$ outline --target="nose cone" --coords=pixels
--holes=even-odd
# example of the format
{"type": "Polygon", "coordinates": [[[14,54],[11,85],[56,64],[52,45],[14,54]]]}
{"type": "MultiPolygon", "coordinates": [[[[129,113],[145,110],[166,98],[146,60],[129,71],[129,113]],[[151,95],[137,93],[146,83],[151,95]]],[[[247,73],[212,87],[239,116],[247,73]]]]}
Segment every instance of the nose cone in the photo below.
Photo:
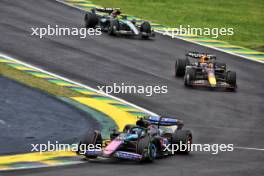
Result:
{"type": "Polygon", "coordinates": [[[216,87],[216,79],[214,74],[209,74],[208,77],[209,85],[210,83],[211,87],[216,87]]]}
{"type": "Polygon", "coordinates": [[[104,148],[103,155],[108,156],[110,155],[117,150],[117,149],[123,142],[119,140],[114,140],[109,144],[108,145],[105,149],[104,148]]]}

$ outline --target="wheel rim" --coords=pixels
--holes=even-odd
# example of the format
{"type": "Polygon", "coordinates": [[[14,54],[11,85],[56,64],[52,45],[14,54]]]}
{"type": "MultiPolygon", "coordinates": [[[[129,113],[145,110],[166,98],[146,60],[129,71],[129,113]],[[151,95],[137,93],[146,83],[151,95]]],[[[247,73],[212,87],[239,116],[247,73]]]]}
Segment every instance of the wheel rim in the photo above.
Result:
{"type": "Polygon", "coordinates": [[[151,159],[154,159],[156,156],[156,151],[157,153],[156,146],[154,144],[150,144],[149,149],[149,155],[151,159]]]}
{"type": "Polygon", "coordinates": [[[190,75],[188,73],[186,76],[186,85],[190,85],[190,75]]]}

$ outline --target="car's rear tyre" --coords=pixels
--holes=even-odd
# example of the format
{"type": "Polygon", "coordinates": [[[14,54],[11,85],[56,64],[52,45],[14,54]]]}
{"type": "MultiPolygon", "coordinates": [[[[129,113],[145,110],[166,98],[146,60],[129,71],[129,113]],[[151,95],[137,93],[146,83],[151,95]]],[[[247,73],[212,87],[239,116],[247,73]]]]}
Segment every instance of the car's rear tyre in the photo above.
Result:
{"type": "Polygon", "coordinates": [[[192,140],[192,134],[190,130],[176,130],[175,133],[172,134],[172,140],[171,138],[172,144],[176,145],[175,144],[179,147],[178,150],[179,151],[174,151],[174,152],[182,154],[189,154],[191,148],[192,140]],[[180,145],[182,145],[182,150],[180,150],[180,145]]]}
{"type": "Polygon", "coordinates": [[[110,22],[109,29],[108,30],[108,34],[113,36],[117,35],[117,31],[119,31],[119,24],[117,20],[113,20],[111,21],[110,22]]]}
{"type": "Polygon", "coordinates": [[[148,137],[146,137],[139,139],[138,143],[137,144],[137,153],[141,155],[142,155],[141,163],[142,162],[152,162],[156,157],[157,152],[157,148],[155,144],[151,139],[151,138],[147,136],[148,137]]]}
{"type": "Polygon", "coordinates": [[[95,145],[99,145],[99,143],[102,147],[102,141],[103,143],[102,137],[100,132],[95,130],[96,131],[90,130],[88,131],[87,131],[79,143],[78,148],[77,154],[81,154],[80,152],[85,155],[85,157],[89,159],[94,159],[98,157],[95,155],[88,155],[85,153],[85,149],[87,149],[90,144],[93,144],[95,148],[95,145]]]}
{"type": "Polygon", "coordinates": [[[185,74],[185,70],[188,63],[187,59],[178,59],[177,61],[176,59],[175,68],[175,77],[183,77],[185,74]]]}
{"type": "Polygon", "coordinates": [[[232,88],[228,88],[229,90],[233,90],[234,91],[235,90],[237,85],[236,82],[236,72],[232,71],[227,71],[226,74],[226,83],[227,83],[232,86],[232,88]]]}
{"type": "MultiPolygon", "coordinates": [[[[149,22],[145,21],[141,24],[140,29],[140,31],[146,33],[150,34],[151,32],[151,26],[149,22]]],[[[143,40],[144,39],[148,39],[150,37],[147,35],[142,35],[143,40]]]]}
{"type": "Polygon", "coordinates": [[[196,75],[195,69],[191,68],[188,68],[186,71],[184,78],[184,85],[188,87],[192,86],[192,81],[196,80],[195,79],[195,75],[196,75]]]}
{"type": "Polygon", "coordinates": [[[88,28],[95,28],[99,21],[99,20],[96,14],[89,12],[87,14],[86,12],[84,19],[85,23],[85,27],[88,28]]]}

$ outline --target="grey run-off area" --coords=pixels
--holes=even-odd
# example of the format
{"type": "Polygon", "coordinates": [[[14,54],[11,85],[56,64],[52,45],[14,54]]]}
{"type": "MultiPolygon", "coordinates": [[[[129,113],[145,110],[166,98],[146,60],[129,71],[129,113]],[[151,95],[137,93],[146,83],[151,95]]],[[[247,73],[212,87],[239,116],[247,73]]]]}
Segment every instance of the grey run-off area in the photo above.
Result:
{"type": "Polygon", "coordinates": [[[48,141],[55,144],[56,141],[63,144],[71,144],[78,141],[88,128],[95,128],[99,129],[99,124],[85,113],[76,109],[66,104],[52,96],[10,80],[4,77],[0,77],[0,155],[30,152],[32,148],[31,144],[47,144],[48,141]]]}

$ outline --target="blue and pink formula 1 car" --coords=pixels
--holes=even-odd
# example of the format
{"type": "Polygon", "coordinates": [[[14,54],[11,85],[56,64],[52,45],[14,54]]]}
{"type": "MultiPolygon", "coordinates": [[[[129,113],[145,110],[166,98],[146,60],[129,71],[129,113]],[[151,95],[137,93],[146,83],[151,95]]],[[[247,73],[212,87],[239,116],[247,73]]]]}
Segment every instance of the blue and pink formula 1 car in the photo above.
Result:
{"type": "MultiPolygon", "coordinates": [[[[136,125],[125,125],[123,132],[119,132],[116,130],[112,130],[110,134],[110,141],[106,142],[104,147],[98,148],[96,146],[102,146],[103,140],[100,131],[88,131],[84,137],[79,143],[79,147],[77,153],[83,155],[88,159],[94,159],[98,157],[111,158],[116,158],[129,160],[146,161],[150,162],[157,158],[161,158],[168,155],[174,154],[175,150],[173,152],[172,148],[173,146],[183,144],[192,144],[192,133],[188,130],[182,129],[183,125],[183,121],[170,117],[148,116],[149,117],[144,117],[137,120],[136,125]],[[89,149],[89,145],[91,147],[95,146],[95,148],[89,149]]],[[[184,148],[186,149],[179,151],[179,150],[175,152],[179,153],[183,153],[187,154],[190,152],[188,148],[184,148]]]]}

